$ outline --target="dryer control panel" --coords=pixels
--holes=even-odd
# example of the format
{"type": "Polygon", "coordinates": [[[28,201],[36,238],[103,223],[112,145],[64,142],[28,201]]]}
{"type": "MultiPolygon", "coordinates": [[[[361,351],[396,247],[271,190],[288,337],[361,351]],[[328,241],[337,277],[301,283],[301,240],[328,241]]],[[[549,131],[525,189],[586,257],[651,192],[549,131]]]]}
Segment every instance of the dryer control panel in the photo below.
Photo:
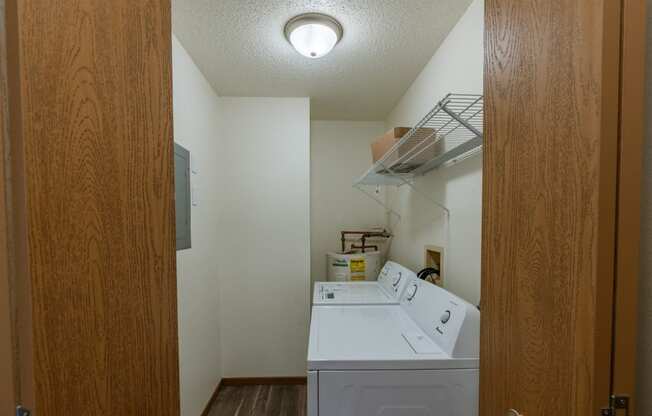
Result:
{"type": "Polygon", "coordinates": [[[479,312],[475,306],[465,301],[442,288],[426,281],[415,279],[409,282],[401,298],[401,306],[406,312],[433,341],[446,353],[455,358],[477,358],[479,354],[479,340],[480,318],[479,312]]]}

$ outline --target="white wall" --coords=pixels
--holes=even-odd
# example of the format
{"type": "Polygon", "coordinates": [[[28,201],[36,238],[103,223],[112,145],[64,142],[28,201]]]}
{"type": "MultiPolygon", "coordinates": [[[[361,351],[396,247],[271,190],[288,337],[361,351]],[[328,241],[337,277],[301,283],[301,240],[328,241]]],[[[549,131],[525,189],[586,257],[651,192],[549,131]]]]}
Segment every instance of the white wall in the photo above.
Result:
{"type": "MultiPolygon", "coordinates": [[[[641,227],[641,250],[640,254],[641,264],[639,290],[639,335],[638,350],[637,411],[638,416],[652,416],[652,369],[652,13],[648,12],[646,67],[647,67],[646,97],[647,101],[646,134],[643,155],[643,183],[641,227]]],[[[652,10],[652,0],[647,0],[648,10],[652,10]]]]}
{"type": "Polygon", "coordinates": [[[219,223],[220,244],[214,247],[214,253],[220,257],[220,295],[223,363],[225,377],[279,376],[305,376],[309,314],[310,234],[309,226],[310,170],[310,111],[308,98],[221,98],[219,111],[224,140],[221,149],[221,172],[219,197],[222,202],[219,223]]]}
{"type": "MultiPolygon", "coordinates": [[[[416,271],[424,266],[424,246],[430,244],[446,247],[445,268],[445,285],[448,289],[471,302],[478,303],[480,295],[481,198],[482,161],[479,155],[456,164],[431,173],[417,180],[415,185],[450,210],[450,217],[448,221],[441,210],[436,208],[425,199],[403,185],[397,192],[388,192],[388,199],[403,218],[392,227],[395,235],[390,252],[391,258],[416,271]]],[[[417,122],[442,98],[449,92],[482,94],[483,88],[483,62],[484,0],[475,0],[424,69],[386,119],[386,127],[411,126],[417,122]]]]}
{"type": "Polygon", "coordinates": [[[311,126],[311,276],[313,281],[326,280],[326,252],[341,250],[339,231],[346,229],[358,229],[384,225],[384,210],[380,205],[353,187],[353,181],[367,170],[372,162],[370,143],[384,131],[384,123],[380,121],[361,122],[343,121],[312,121],[311,126]]]}
{"type": "Polygon", "coordinates": [[[179,324],[181,401],[181,415],[186,416],[199,416],[222,376],[220,333],[219,293],[217,270],[219,265],[214,251],[219,237],[217,218],[218,204],[218,193],[209,191],[217,186],[219,179],[218,169],[220,165],[221,131],[217,117],[218,109],[218,97],[179,42],[173,37],[172,49],[173,69],[174,139],[188,150],[200,169],[191,179],[193,184],[199,186],[202,191],[200,204],[192,208],[192,249],[177,251],[178,301],[179,324]]]}

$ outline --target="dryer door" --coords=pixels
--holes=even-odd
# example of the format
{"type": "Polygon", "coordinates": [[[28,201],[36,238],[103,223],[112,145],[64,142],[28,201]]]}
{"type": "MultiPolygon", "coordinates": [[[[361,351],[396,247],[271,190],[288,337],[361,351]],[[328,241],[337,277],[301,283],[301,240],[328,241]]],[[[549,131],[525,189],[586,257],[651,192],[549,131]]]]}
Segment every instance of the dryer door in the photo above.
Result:
{"type": "Polygon", "coordinates": [[[319,416],[443,416],[478,415],[478,369],[468,370],[397,370],[375,371],[319,371],[319,416]]]}

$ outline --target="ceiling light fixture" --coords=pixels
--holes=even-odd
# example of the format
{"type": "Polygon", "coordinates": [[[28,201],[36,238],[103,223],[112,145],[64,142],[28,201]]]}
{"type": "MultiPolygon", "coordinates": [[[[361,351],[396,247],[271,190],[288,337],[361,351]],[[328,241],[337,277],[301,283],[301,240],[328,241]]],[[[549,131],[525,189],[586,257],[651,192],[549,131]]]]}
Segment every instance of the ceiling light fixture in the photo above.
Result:
{"type": "Polygon", "coordinates": [[[330,52],[342,37],[343,31],[341,24],[331,16],[319,13],[306,13],[294,17],[287,22],[284,29],[285,36],[292,45],[301,55],[314,59],[322,57],[330,52]]]}

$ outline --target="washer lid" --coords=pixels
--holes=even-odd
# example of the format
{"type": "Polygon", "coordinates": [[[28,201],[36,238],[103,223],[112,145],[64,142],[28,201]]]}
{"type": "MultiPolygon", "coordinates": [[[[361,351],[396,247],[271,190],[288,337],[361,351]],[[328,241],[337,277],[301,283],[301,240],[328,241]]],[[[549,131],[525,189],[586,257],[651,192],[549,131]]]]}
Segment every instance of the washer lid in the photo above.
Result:
{"type": "Polygon", "coordinates": [[[308,356],[308,368],[314,370],[394,369],[478,368],[478,359],[452,359],[437,346],[410,318],[399,305],[361,305],[359,306],[317,306],[313,307],[308,356]]]}

